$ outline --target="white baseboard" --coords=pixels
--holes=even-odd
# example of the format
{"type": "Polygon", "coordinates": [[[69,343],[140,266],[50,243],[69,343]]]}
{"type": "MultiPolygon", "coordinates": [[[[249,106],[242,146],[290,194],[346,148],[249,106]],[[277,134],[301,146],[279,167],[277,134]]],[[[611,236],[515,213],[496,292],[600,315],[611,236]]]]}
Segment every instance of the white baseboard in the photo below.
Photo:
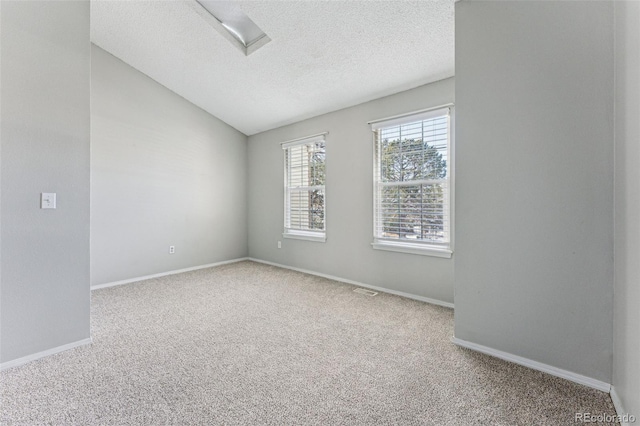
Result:
{"type": "Polygon", "coordinates": [[[82,340],[63,345],[40,352],[16,359],[0,364],[0,371],[11,368],[26,364],[32,361],[52,355],[61,352],[77,347],[93,343],[91,338],[87,338],[82,340]]]}
{"type": "Polygon", "coordinates": [[[160,277],[182,273],[202,269],[208,268],[249,260],[248,256],[243,258],[240,258],[208,264],[176,270],[169,271],[150,275],[142,276],[134,278],[102,284],[91,286],[91,290],[95,290],[105,288],[137,282],[160,277]]]}
{"type": "Polygon", "coordinates": [[[356,281],[335,276],[314,271],[280,264],[273,262],[258,259],[249,257],[248,260],[296,271],[329,279],[336,281],[370,289],[385,293],[396,295],[428,303],[453,309],[454,305],[453,303],[441,301],[436,299],[429,298],[415,295],[382,287],[374,286],[356,281]]]}
{"type": "Polygon", "coordinates": [[[612,384],[611,388],[610,395],[615,408],[617,414],[621,420],[620,421],[621,426],[630,426],[632,423],[622,420],[629,417],[628,411],[624,409],[622,402],[614,386],[612,384]]]}
{"type": "Polygon", "coordinates": [[[605,392],[609,393],[611,388],[610,384],[585,376],[555,367],[502,351],[453,337],[452,342],[459,346],[463,347],[483,353],[536,370],[580,384],[605,392]]]}

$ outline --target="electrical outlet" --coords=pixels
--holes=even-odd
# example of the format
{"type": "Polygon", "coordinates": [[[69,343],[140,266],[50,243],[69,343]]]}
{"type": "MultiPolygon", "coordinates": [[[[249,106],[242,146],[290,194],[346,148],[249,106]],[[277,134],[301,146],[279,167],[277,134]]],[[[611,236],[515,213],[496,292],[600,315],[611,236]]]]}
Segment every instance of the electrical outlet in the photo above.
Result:
{"type": "Polygon", "coordinates": [[[169,249],[169,254],[174,254],[175,252],[175,246],[170,246],[169,249]]]}
{"type": "Polygon", "coordinates": [[[41,209],[56,209],[56,193],[41,193],[41,209]]]}
{"type": "Polygon", "coordinates": [[[277,248],[280,249],[281,249],[282,246],[281,241],[277,241],[277,248]]]}

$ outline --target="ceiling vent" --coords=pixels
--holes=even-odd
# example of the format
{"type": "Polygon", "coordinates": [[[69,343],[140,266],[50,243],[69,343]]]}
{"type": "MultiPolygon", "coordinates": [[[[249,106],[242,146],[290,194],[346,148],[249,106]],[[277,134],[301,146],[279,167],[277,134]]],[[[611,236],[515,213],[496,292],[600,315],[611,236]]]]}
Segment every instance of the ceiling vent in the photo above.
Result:
{"type": "Polygon", "coordinates": [[[236,1],[196,0],[189,0],[191,7],[222,35],[247,56],[266,44],[271,40],[241,9],[236,1]]]}

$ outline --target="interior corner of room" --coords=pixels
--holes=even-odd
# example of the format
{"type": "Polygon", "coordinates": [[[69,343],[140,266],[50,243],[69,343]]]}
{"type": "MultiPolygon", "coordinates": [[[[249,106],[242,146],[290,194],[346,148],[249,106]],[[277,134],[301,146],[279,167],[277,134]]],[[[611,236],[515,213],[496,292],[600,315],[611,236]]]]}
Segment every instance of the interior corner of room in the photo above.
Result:
{"type": "MultiPolygon", "coordinates": [[[[227,57],[229,71],[194,70],[174,81],[171,73],[200,48],[194,43],[164,71],[162,61],[140,55],[124,41],[104,35],[141,22],[138,16],[109,28],[109,20],[93,18],[148,6],[118,2],[0,2],[0,116],[0,369],[5,369],[91,342],[91,291],[247,260],[455,309],[453,343],[609,393],[618,414],[640,415],[640,267],[640,119],[640,3],[632,1],[570,2],[450,1],[455,16],[455,69],[434,70],[427,82],[414,77],[367,92],[352,80],[354,97],[342,96],[350,88],[334,86],[329,94],[321,92],[324,84],[343,78],[341,64],[362,60],[372,52],[357,51],[319,77],[311,68],[298,74],[291,87],[304,87],[306,99],[288,90],[277,73],[281,66],[296,68],[336,53],[317,44],[302,50],[294,39],[277,51],[287,33],[281,27],[286,16],[299,16],[303,3],[290,2],[277,15],[262,1],[243,6],[270,39],[248,54],[219,36],[210,58],[227,57]],[[451,245],[423,256],[412,240],[410,250],[375,250],[374,232],[374,155],[370,122],[455,104],[451,130],[451,245]],[[322,231],[286,232],[283,143],[320,135],[326,146],[322,231]],[[193,78],[221,80],[219,93],[194,90],[184,81],[193,78]],[[265,75],[236,82],[233,71],[264,63],[265,75]],[[265,57],[296,47],[307,53],[276,66],[265,57]],[[307,105],[333,95],[335,102],[317,111],[307,105]],[[236,98],[233,88],[243,84],[248,88],[236,98]],[[272,101],[253,105],[253,98],[272,101]]],[[[181,2],[159,2],[149,30],[196,22],[181,2]],[[163,22],[163,14],[176,17],[176,22],[163,22]]],[[[179,49],[185,32],[167,33],[156,43],[179,49]]],[[[331,15],[330,5],[308,4],[319,17],[331,15]]],[[[205,25],[194,29],[206,37],[213,35],[205,25]]],[[[363,79],[385,78],[363,69],[363,79]]]]}

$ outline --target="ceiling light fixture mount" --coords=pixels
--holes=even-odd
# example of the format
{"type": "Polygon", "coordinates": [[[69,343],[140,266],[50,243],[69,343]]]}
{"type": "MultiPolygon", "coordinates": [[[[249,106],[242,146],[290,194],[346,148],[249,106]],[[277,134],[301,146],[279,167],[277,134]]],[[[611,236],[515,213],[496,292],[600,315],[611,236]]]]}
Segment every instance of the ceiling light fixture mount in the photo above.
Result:
{"type": "Polygon", "coordinates": [[[271,40],[241,9],[238,3],[233,1],[199,0],[189,0],[190,6],[213,27],[222,35],[247,56],[266,44],[271,40]]]}

